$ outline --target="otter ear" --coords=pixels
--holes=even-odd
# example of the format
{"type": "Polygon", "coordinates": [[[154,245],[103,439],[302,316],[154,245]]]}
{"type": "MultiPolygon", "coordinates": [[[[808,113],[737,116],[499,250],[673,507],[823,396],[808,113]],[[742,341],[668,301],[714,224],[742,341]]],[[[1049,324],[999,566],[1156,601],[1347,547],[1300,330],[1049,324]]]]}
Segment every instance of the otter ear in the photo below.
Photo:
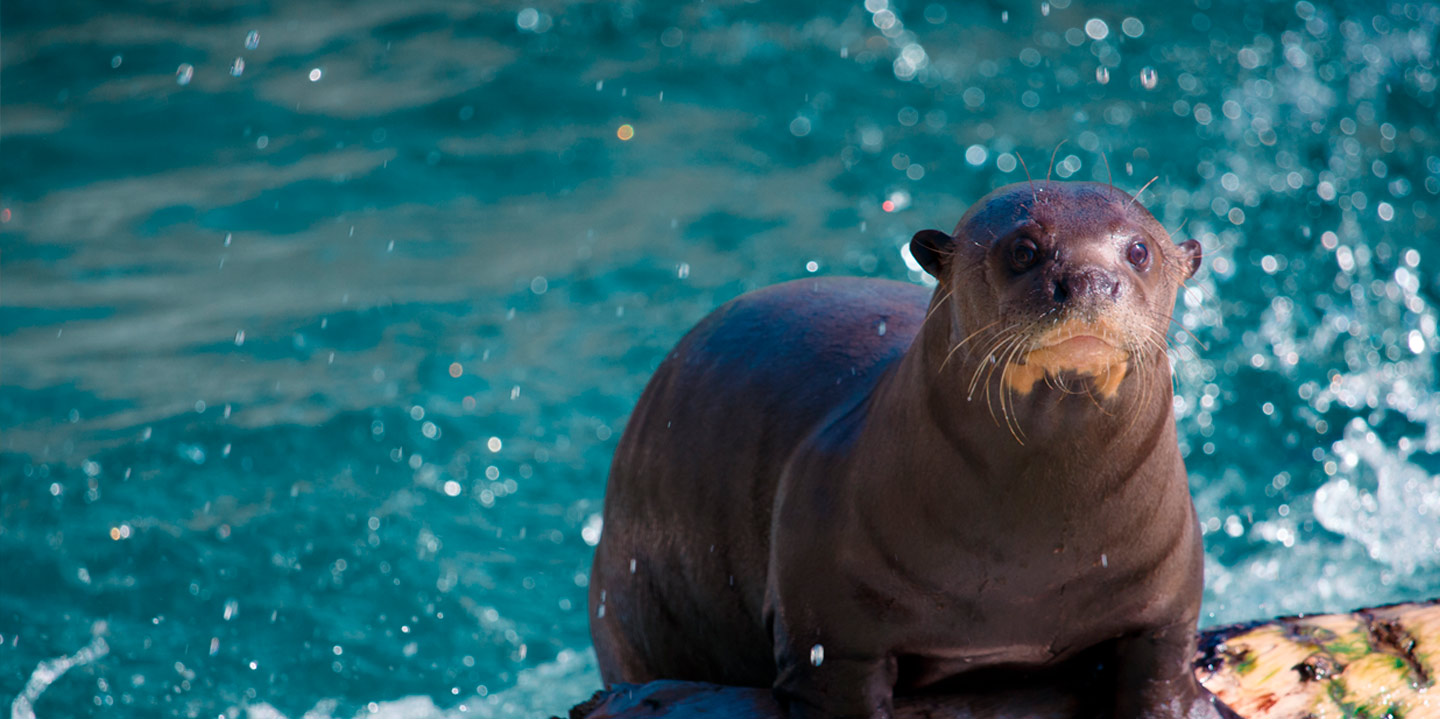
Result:
{"type": "Polygon", "coordinates": [[[1199,242],[1194,239],[1190,239],[1183,242],[1178,245],[1184,256],[1182,259],[1182,267],[1185,271],[1185,277],[1188,278],[1193,276],[1200,266],[1203,254],[1203,252],[1199,242]]]}
{"type": "Polygon", "coordinates": [[[914,235],[910,244],[910,250],[912,255],[925,271],[937,279],[942,279],[945,261],[953,251],[954,238],[946,233],[936,230],[922,230],[914,235]]]}

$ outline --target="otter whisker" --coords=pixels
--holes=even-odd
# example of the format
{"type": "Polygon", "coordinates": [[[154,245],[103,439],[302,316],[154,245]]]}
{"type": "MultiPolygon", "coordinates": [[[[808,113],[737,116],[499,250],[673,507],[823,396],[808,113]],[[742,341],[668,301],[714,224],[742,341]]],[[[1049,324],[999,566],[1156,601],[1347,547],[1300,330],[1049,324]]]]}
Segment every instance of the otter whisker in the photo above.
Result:
{"type": "MultiPolygon", "coordinates": [[[[1106,410],[1092,389],[1094,382],[1083,392],[1084,395],[1100,413],[1106,416],[1115,416],[1106,410]]],[[[1114,371],[1113,366],[1106,369],[1103,379],[1108,385],[1111,375],[1114,371]]],[[[1100,380],[1100,377],[1096,377],[1095,380],[1100,380]]]]}
{"type": "Polygon", "coordinates": [[[978,364],[968,389],[969,394],[973,395],[974,391],[980,380],[980,374],[990,367],[992,374],[995,363],[995,355],[999,350],[1001,346],[1009,342],[1019,331],[1019,325],[1003,328],[996,336],[990,347],[986,352],[979,355],[978,364]]]}
{"type": "Polygon", "coordinates": [[[1068,142],[1068,138],[1064,138],[1058,143],[1052,151],[1052,155],[1050,159],[1050,166],[1047,172],[1046,181],[1050,182],[1051,175],[1055,163],[1055,159],[1061,147],[1068,142]]]}
{"type": "Polygon", "coordinates": [[[941,372],[957,350],[986,330],[1000,323],[1003,320],[996,320],[973,332],[956,344],[950,349],[941,364],[939,369],[941,372]]]}
{"type": "MultiPolygon", "coordinates": [[[[1143,311],[1157,318],[1166,320],[1174,325],[1193,340],[1205,351],[1209,351],[1209,346],[1195,334],[1172,316],[1168,316],[1157,311],[1146,308],[1142,308],[1143,311]]],[[[1159,331],[1148,327],[1145,329],[1157,332],[1159,331]]],[[[1169,339],[1167,335],[1167,344],[1169,339]]]]}
{"type": "Polygon", "coordinates": [[[993,352],[995,348],[1001,340],[997,338],[1004,337],[1011,328],[1005,328],[996,333],[996,338],[991,344],[990,349],[984,352],[976,354],[976,365],[969,382],[967,386],[967,401],[972,398],[980,380],[980,375],[990,364],[989,360],[993,358],[993,352]]]}
{"type": "MultiPolygon", "coordinates": [[[[1138,420],[1139,409],[1148,406],[1150,388],[1148,382],[1144,379],[1149,369],[1148,365],[1149,353],[1132,351],[1131,356],[1135,359],[1134,376],[1138,378],[1141,386],[1139,394],[1135,398],[1135,403],[1129,408],[1128,412],[1130,419],[1126,424],[1123,432],[1127,434],[1138,420]]],[[[1147,337],[1141,337],[1142,347],[1137,349],[1142,349],[1144,343],[1154,341],[1147,337]]]]}
{"type": "Polygon", "coordinates": [[[1023,339],[1023,333],[1016,328],[1011,328],[1014,330],[1006,336],[1004,340],[997,342],[992,354],[988,354],[986,358],[989,363],[984,382],[984,389],[987,409],[990,413],[993,421],[998,424],[999,420],[996,418],[991,393],[992,380],[997,367],[1003,367],[1003,362],[995,355],[1007,353],[1009,348],[1023,339]]]}
{"type": "Polygon", "coordinates": [[[1019,424],[1018,413],[1014,412],[1014,389],[1007,380],[1008,374],[1011,370],[1015,356],[1024,348],[1024,343],[1016,343],[1007,356],[1000,380],[1001,384],[1001,410],[1006,422],[1006,427],[1020,445],[1024,446],[1023,431],[1019,424]],[[1006,407],[1006,396],[1010,397],[1009,408],[1006,407]]]}
{"type": "Polygon", "coordinates": [[[920,326],[922,330],[928,322],[933,314],[953,296],[954,288],[947,290],[944,296],[937,301],[932,302],[932,306],[922,321],[920,326]]]}
{"type": "Polygon", "coordinates": [[[1170,232],[1172,240],[1174,240],[1175,236],[1182,232],[1188,223],[1189,217],[1183,219],[1180,225],[1175,230],[1170,232]]]}
{"type": "Polygon", "coordinates": [[[1132,197],[1131,201],[1127,204],[1127,208],[1133,205],[1144,191],[1160,177],[1157,175],[1139,189],[1132,197]]]}
{"type": "Polygon", "coordinates": [[[1033,178],[1030,174],[1027,166],[1019,152],[1016,149],[1015,154],[1024,172],[1029,183],[1032,194],[1032,201],[1038,204],[1038,194],[1035,188],[1033,178]]]}
{"type": "MultiPolygon", "coordinates": [[[[1001,355],[991,365],[985,379],[986,403],[993,421],[998,425],[1000,420],[995,416],[991,395],[992,380],[997,367],[1001,372],[1000,379],[1002,386],[999,390],[1004,391],[1004,381],[1008,371],[1010,358],[1015,348],[1023,345],[1027,338],[1027,327],[1017,327],[1015,332],[1006,339],[1003,348],[997,347],[997,351],[1001,355]]],[[[999,397],[1001,404],[1001,413],[1004,414],[1004,394],[999,397]]]]}

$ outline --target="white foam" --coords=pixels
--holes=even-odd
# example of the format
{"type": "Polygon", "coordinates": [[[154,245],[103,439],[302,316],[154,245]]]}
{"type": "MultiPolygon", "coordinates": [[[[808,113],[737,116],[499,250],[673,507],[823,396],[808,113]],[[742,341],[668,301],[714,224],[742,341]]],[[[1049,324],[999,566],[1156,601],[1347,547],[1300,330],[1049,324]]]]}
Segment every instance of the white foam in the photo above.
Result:
{"type": "Polygon", "coordinates": [[[72,655],[58,657],[40,662],[33,671],[26,685],[11,703],[11,719],[36,719],[33,706],[47,688],[72,668],[88,664],[107,654],[110,649],[104,639],[105,623],[97,622],[93,630],[94,638],[89,644],[72,655]]]}
{"type": "Polygon", "coordinates": [[[1314,513],[1325,528],[1362,543],[1372,558],[1405,573],[1440,564],[1440,486],[1440,476],[1432,476],[1408,460],[1409,451],[1387,447],[1362,420],[1356,419],[1346,426],[1343,439],[1335,443],[1334,452],[1340,460],[1339,477],[1322,486],[1315,494],[1314,513]]]}
{"type": "MultiPolygon", "coordinates": [[[[543,719],[553,716],[565,716],[571,707],[589,698],[601,685],[593,650],[576,651],[565,648],[554,660],[520,671],[515,685],[494,694],[472,696],[448,708],[441,708],[428,696],[411,696],[397,699],[373,702],[353,715],[353,719],[543,719]]],[[[245,719],[289,719],[269,703],[260,702],[243,707],[245,719]]],[[[338,702],[325,698],[304,714],[300,719],[343,719],[333,714],[338,702]]]]}

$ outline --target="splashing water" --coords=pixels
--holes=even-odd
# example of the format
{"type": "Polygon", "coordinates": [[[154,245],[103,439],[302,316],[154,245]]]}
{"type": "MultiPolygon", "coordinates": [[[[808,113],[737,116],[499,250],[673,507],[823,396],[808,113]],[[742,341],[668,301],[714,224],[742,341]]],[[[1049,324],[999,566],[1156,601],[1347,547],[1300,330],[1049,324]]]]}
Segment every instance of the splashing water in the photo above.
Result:
{"type": "Polygon", "coordinates": [[[7,15],[6,115],[0,194],[4,290],[0,295],[0,556],[4,565],[0,676],[46,679],[23,705],[59,716],[357,717],[379,713],[447,716],[560,714],[600,683],[589,650],[589,576],[610,453],[649,374],[687,327],[740,292],[793,278],[837,274],[934,282],[907,250],[916,229],[951,226],[977,197],[1031,175],[1149,187],[1139,199],[1175,236],[1201,242],[1206,262],[1180,295],[1172,337],[1177,427],[1205,537],[1207,624],[1440,596],[1433,522],[1440,456],[1435,295],[1440,294],[1440,134],[1435,125],[1440,7],[1407,3],[1328,2],[1156,5],[1137,18],[1074,0],[995,7],[874,0],[815,9],[740,2],[428,6],[360,0],[333,14],[302,4],[237,5],[234,13],[169,17],[161,6],[105,7],[107,27],[169,27],[164,43],[149,35],[91,33],[49,12],[7,15]],[[103,655],[91,628],[107,621],[103,655]],[[74,658],[63,676],[47,663],[74,658]]]}
{"type": "Polygon", "coordinates": [[[1140,71],[1140,81],[1142,86],[1148,90],[1154,90],[1158,83],[1158,74],[1155,68],[1147,66],[1140,71]]]}
{"type": "Polygon", "coordinates": [[[74,654],[43,661],[33,670],[29,679],[12,702],[11,711],[11,719],[36,719],[34,704],[51,685],[72,668],[89,664],[109,653],[109,647],[104,638],[104,625],[97,624],[94,640],[74,654]]]}

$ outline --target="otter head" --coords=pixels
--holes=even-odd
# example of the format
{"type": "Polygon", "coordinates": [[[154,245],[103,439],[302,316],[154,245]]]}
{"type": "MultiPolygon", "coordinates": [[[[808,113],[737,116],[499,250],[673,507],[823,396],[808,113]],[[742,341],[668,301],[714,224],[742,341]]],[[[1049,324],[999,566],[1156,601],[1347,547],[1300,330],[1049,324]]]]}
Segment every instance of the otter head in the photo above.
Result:
{"type": "Polygon", "coordinates": [[[1112,398],[1135,366],[1162,361],[1177,288],[1198,269],[1201,258],[1200,245],[1193,239],[1176,245],[1161,224],[1129,194],[1102,183],[1018,182],[998,189],[975,203],[965,214],[952,235],[929,229],[915,234],[910,246],[913,257],[942,285],[935,296],[949,303],[951,347],[994,368],[1005,388],[1026,395],[1042,380],[1063,388],[1070,377],[1088,378],[1100,398],[1112,398]]]}

